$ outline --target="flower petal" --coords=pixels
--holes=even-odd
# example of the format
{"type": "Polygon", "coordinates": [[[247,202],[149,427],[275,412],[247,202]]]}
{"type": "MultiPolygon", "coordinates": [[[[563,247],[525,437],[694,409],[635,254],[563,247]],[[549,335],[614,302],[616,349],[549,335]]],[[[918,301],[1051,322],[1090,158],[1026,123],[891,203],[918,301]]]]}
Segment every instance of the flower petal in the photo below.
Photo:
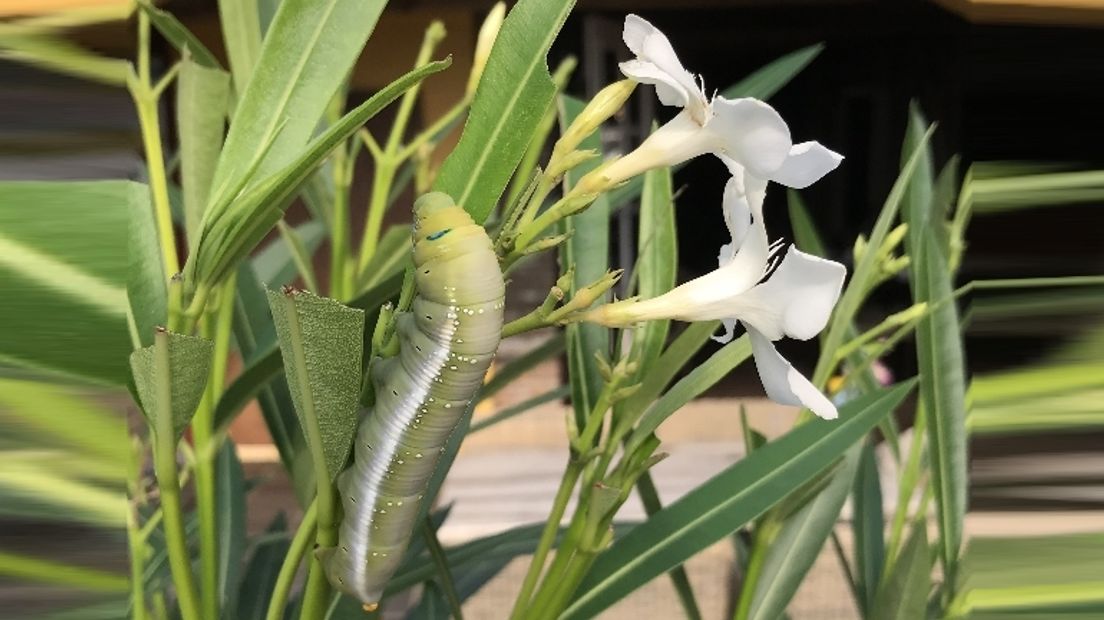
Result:
{"type": "Polygon", "coordinates": [[[767,179],[782,166],[789,154],[792,144],[788,127],[779,114],[767,104],[752,98],[729,100],[719,96],[713,99],[713,116],[706,125],[714,142],[718,155],[727,155],[756,177],[767,179]]]}
{"type": "Polygon", "coordinates": [[[689,95],[680,83],[653,63],[638,59],[635,59],[620,63],[619,67],[625,76],[642,83],[654,85],[658,97],[664,106],[686,107],[690,103],[689,95]]]}
{"type": "Polygon", "coordinates": [[[760,379],[769,398],[775,402],[782,404],[806,407],[819,417],[830,420],[838,417],[838,412],[835,406],[785,359],[778,352],[771,340],[750,326],[745,325],[751,342],[753,354],[760,379]]]}
{"type": "Polygon", "coordinates": [[[708,106],[708,101],[691,73],[684,68],[667,37],[650,23],[636,15],[631,14],[626,17],[623,32],[623,39],[627,47],[645,64],[651,65],[651,69],[642,69],[629,63],[622,63],[621,67],[626,76],[642,82],[656,85],[659,98],[664,105],[686,107],[698,123],[704,123],[708,106]],[[674,97],[669,89],[677,88],[683,91],[683,97],[674,97]],[[666,77],[659,78],[657,73],[666,77]],[[625,64],[630,64],[627,71],[625,64]]]}
{"type": "Polygon", "coordinates": [[[787,158],[780,168],[771,175],[770,179],[783,185],[797,189],[801,189],[809,186],[837,167],[844,157],[814,141],[794,145],[791,149],[787,158]]]}
{"type": "Polygon", "coordinates": [[[810,339],[823,329],[839,296],[847,270],[842,264],[804,253],[791,247],[781,263],[767,281],[748,291],[734,303],[733,314],[763,333],[769,340],[777,340],[784,336],[804,340],[810,339]]]}
{"type": "MultiPolygon", "coordinates": [[[[753,213],[741,179],[736,176],[732,176],[725,186],[722,203],[724,218],[733,242],[724,247],[731,246],[732,254],[739,248],[746,236],[751,226],[753,213]]],[[[727,261],[723,261],[719,264],[723,266],[727,261]]]]}

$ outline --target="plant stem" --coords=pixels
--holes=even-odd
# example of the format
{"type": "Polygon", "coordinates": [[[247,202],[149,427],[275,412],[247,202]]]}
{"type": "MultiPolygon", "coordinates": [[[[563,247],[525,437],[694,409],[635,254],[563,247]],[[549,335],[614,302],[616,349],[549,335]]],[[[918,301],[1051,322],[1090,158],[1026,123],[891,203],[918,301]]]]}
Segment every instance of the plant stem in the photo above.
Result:
{"type": "MultiPolygon", "coordinates": [[[[150,25],[148,13],[139,10],[138,15],[138,72],[137,81],[130,80],[129,89],[136,106],[145,154],[163,267],[166,280],[172,278],[180,269],[175,243],[160,129],[157,95],[153,91],[150,73],[150,25]]],[[[170,324],[174,310],[179,314],[180,306],[179,287],[170,287],[170,324]]]]}
{"type": "Polygon", "coordinates": [[[191,568],[181,507],[178,466],[176,460],[176,437],[170,412],[172,400],[170,352],[167,333],[161,332],[155,336],[155,366],[158,377],[158,398],[161,414],[157,416],[153,433],[154,468],[158,483],[163,517],[163,524],[172,578],[175,586],[183,620],[199,620],[201,616],[197,591],[191,568]]]}
{"type": "Polygon", "coordinates": [[[383,217],[387,209],[388,199],[397,169],[399,163],[390,155],[386,153],[381,157],[376,159],[376,169],[374,173],[371,195],[357,265],[357,279],[364,274],[369,262],[375,254],[378,244],[383,217]]]}
{"type": "Polygon", "coordinates": [[[312,501],[292,540],[277,578],[266,616],[266,620],[283,620],[285,607],[298,569],[307,550],[316,535],[317,513],[317,503],[312,501]]]}
{"type": "Polygon", "coordinates": [[[130,603],[132,620],[145,620],[148,616],[145,600],[144,575],[147,545],[139,520],[138,507],[139,497],[142,493],[140,453],[139,443],[135,440],[129,447],[127,461],[128,495],[126,524],[129,555],[130,581],[131,590],[130,603]]]}
{"type": "Polygon", "coordinates": [[[555,497],[553,505],[532,558],[518,594],[510,618],[516,620],[522,618],[527,609],[537,583],[543,570],[549,553],[559,530],[562,518],[582,470],[581,464],[573,456],[568,462],[555,497]]]}
{"type": "Polygon", "coordinates": [[[347,266],[349,258],[349,187],[351,183],[351,167],[347,161],[349,153],[344,143],[334,150],[333,159],[334,195],[331,234],[330,281],[330,297],[340,300],[345,299],[352,293],[345,288],[347,266]]]}
{"type": "MultiPolygon", "coordinates": [[[[317,528],[315,542],[319,548],[329,548],[337,545],[336,496],[325,458],[324,446],[310,386],[305,377],[307,364],[295,300],[290,296],[284,296],[283,301],[287,306],[286,312],[291,342],[290,353],[294,356],[293,366],[297,371],[294,377],[289,376],[289,381],[301,382],[303,410],[301,414],[316,479],[317,528]]],[[[324,617],[329,600],[331,590],[320,561],[316,557],[312,558],[300,616],[304,620],[313,620],[324,617]]]]}
{"type": "Polygon", "coordinates": [[[422,533],[427,547],[436,566],[438,575],[438,583],[443,591],[451,613],[454,620],[463,620],[462,607],[449,567],[447,559],[438,539],[431,520],[427,514],[422,523],[422,533]]]}

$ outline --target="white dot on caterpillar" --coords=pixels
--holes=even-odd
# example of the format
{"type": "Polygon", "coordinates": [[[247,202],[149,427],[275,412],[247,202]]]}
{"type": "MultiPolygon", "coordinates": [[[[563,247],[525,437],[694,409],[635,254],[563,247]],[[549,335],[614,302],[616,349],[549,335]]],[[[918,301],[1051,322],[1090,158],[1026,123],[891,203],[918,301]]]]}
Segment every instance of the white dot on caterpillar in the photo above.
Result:
{"type": "Polygon", "coordinates": [[[447,409],[450,409],[452,405],[450,404],[452,403],[447,403],[443,406],[447,409]]]}
{"type": "Polygon", "coordinates": [[[455,365],[450,365],[450,370],[454,370],[454,371],[458,369],[459,368],[455,365]]]}
{"type": "Polygon", "coordinates": [[[417,459],[419,459],[423,458],[423,454],[421,453],[417,453],[413,456],[417,459]]]}

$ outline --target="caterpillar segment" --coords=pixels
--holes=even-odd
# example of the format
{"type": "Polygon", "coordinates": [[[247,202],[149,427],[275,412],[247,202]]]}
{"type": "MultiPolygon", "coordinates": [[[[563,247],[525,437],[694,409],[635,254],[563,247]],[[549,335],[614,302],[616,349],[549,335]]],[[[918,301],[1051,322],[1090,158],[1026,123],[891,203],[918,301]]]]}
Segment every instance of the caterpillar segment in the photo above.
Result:
{"type": "Polygon", "coordinates": [[[375,363],[372,377],[376,400],[358,428],[352,465],[337,478],[344,513],[337,547],[318,552],[333,587],[359,599],[367,608],[376,605],[406,552],[429,481],[448,440],[478,390],[497,349],[503,324],[504,282],[495,252],[486,232],[444,193],[430,193],[420,198],[414,206],[413,249],[416,294],[410,311],[396,317],[396,333],[401,342],[399,355],[375,363]]]}

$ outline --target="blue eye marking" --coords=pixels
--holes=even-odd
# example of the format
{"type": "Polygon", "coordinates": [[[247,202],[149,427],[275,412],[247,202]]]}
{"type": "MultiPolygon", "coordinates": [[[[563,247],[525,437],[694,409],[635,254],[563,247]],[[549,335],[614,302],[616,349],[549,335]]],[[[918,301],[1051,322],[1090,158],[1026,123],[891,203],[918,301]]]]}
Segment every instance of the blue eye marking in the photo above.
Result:
{"type": "Polygon", "coordinates": [[[450,229],[444,229],[437,232],[431,234],[426,237],[427,240],[432,241],[439,239],[444,236],[451,231],[451,227],[450,229]]]}

